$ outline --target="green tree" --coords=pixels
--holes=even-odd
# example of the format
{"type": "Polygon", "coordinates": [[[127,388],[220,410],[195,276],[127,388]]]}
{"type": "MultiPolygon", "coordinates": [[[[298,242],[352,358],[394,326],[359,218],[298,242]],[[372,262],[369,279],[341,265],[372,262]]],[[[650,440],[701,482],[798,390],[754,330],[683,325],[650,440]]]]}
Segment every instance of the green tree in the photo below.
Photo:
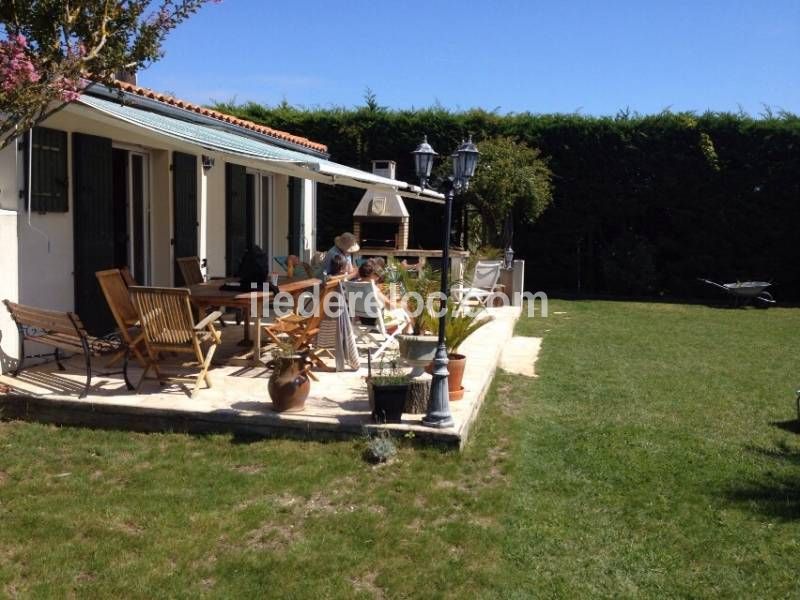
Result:
{"type": "Polygon", "coordinates": [[[82,89],[90,82],[112,83],[119,72],[135,72],[162,58],[161,45],[170,31],[198,10],[207,0],[1,0],[0,5],[0,23],[4,31],[0,41],[0,148],[65,104],[76,99],[82,89]]]}
{"type": "Polygon", "coordinates": [[[481,155],[480,160],[466,197],[467,202],[478,210],[486,238],[481,242],[503,247],[511,242],[514,223],[532,224],[552,201],[552,174],[547,163],[538,149],[530,147],[510,137],[500,136],[481,141],[478,145],[481,155]]]}

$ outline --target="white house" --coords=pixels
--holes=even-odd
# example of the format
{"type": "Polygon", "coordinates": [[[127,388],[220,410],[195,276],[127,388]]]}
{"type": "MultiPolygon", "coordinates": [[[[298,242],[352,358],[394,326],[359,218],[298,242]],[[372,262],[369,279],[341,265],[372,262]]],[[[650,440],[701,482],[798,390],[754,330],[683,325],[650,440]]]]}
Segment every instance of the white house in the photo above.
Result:
{"type": "MultiPolygon", "coordinates": [[[[126,265],[141,285],[180,285],[174,258],[195,255],[206,260],[209,276],[233,275],[245,248],[258,243],[271,257],[293,253],[308,258],[315,249],[316,185],[320,183],[393,191],[409,198],[441,202],[441,195],[398,181],[330,162],[323,144],[226,115],[128,83],[120,83],[116,90],[94,84],[75,102],[64,107],[0,152],[0,298],[44,308],[76,311],[93,334],[112,330],[112,322],[94,274],[98,270],[126,265]]],[[[3,308],[0,312],[0,368],[6,372],[18,354],[17,330],[3,308]]]]}

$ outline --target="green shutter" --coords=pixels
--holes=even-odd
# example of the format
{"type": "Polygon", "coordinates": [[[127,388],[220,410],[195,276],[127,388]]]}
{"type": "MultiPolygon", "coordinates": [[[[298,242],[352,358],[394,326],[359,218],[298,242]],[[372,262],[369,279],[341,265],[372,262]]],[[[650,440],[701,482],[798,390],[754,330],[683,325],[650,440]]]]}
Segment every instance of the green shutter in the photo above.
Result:
{"type": "Polygon", "coordinates": [[[68,204],[67,147],[67,132],[41,127],[35,127],[33,131],[33,138],[31,180],[31,210],[38,212],[67,212],[69,208],[68,204]]]}
{"type": "Polygon", "coordinates": [[[302,257],[303,244],[304,238],[302,230],[303,194],[303,180],[295,177],[289,177],[288,209],[289,221],[289,229],[287,238],[289,253],[302,257]]]}
{"type": "Polygon", "coordinates": [[[226,163],[226,216],[225,220],[226,232],[226,273],[229,277],[238,275],[239,264],[247,248],[248,238],[248,229],[251,225],[248,222],[247,195],[247,184],[246,167],[231,163],[226,163]]]}
{"type": "MultiPolygon", "coordinates": [[[[197,212],[197,187],[198,163],[197,156],[178,152],[173,153],[173,210],[174,229],[173,234],[174,258],[190,257],[198,255],[197,244],[198,217],[197,212]]],[[[176,262],[174,270],[176,286],[186,285],[176,262]]]]}

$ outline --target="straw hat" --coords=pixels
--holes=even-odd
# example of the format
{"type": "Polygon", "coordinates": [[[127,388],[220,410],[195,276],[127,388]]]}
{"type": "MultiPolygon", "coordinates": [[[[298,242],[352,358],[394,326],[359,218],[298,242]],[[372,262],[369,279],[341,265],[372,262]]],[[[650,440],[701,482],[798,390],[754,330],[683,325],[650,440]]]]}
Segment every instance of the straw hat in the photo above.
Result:
{"type": "Polygon", "coordinates": [[[346,253],[355,253],[359,251],[360,247],[354,235],[349,232],[345,232],[335,238],[334,243],[339,249],[346,253]]]}

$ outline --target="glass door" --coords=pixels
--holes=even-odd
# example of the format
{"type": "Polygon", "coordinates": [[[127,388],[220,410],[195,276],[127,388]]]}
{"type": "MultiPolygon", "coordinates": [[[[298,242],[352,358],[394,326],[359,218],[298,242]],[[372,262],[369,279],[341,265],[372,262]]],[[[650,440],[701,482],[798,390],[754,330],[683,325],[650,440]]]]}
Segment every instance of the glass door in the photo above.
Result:
{"type": "Polygon", "coordinates": [[[129,199],[129,256],[128,265],[135,280],[142,285],[150,285],[150,220],[149,173],[149,156],[144,153],[130,151],[129,156],[128,181],[129,199]]]}

